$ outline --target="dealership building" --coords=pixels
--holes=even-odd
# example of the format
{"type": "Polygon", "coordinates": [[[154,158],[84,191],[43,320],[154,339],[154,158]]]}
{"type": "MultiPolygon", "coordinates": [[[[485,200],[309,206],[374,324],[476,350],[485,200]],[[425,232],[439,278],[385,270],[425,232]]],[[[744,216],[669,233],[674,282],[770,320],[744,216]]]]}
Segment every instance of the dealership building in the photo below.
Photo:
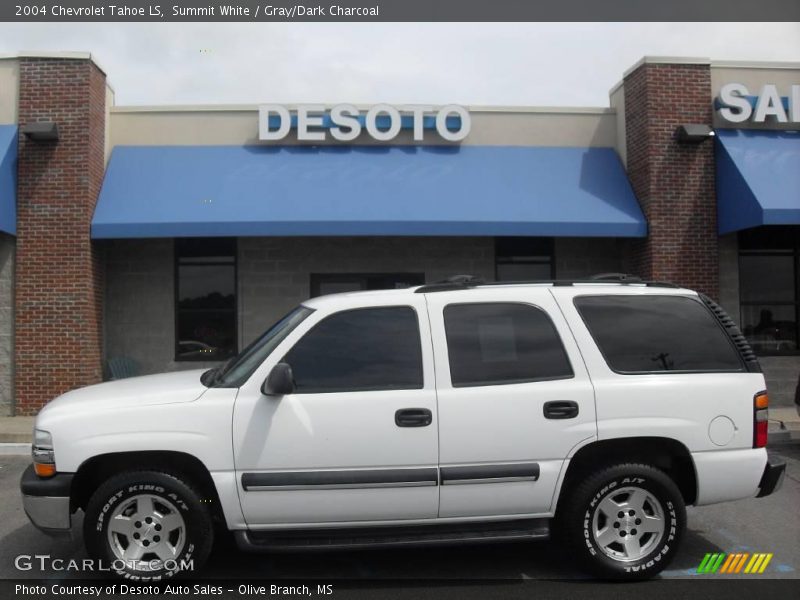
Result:
{"type": "Polygon", "coordinates": [[[646,57],[631,67],[610,91],[608,106],[594,108],[415,106],[117,106],[106,73],[88,53],[28,54],[0,57],[0,415],[31,415],[64,391],[110,378],[213,365],[237,352],[296,304],[311,296],[350,290],[410,286],[468,273],[486,280],[584,279],[599,273],[625,273],[693,288],[717,300],[738,322],[761,361],[774,405],[790,404],[800,367],[800,64],[715,61],[700,58],[646,57]]]}

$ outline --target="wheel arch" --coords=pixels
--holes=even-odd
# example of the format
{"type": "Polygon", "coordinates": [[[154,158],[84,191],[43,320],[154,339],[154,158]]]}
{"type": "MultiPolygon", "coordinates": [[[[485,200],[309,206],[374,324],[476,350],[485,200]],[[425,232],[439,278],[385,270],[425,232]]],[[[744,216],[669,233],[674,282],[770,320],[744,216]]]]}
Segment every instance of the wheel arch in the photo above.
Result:
{"type": "Polygon", "coordinates": [[[149,470],[165,472],[178,477],[193,485],[202,496],[202,500],[209,503],[214,521],[222,525],[226,523],[218,492],[209,471],[203,462],[195,456],[184,452],[151,450],[147,451],[116,452],[93,456],[82,463],[76,472],[71,485],[70,502],[71,513],[80,508],[85,509],[94,491],[111,476],[127,471],[138,471],[149,470]]]}
{"type": "Polygon", "coordinates": [[[663,437],[641,436],[594,441],[579,448],[570,460],[561,485],[557,506],[569,494],[570,488],[589,474],[604,466],[622,462],[637,462],[649,464],[662,470],[673,480],[679,489],[686,505],[694,504],[697,498],[698,487],[695,466],[688,448],[681,442],[672,438],[663,437]]]}

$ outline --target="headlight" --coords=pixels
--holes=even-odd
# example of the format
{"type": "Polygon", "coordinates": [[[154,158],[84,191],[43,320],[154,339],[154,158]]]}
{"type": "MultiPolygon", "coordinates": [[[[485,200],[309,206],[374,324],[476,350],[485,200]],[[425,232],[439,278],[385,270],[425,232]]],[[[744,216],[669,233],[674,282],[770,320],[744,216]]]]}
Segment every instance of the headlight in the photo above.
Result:
{"type": "Polygon", "coordinates": [[[52,438],[51,434],[45,430],[34,429],[34,439],[32,447],[32,456],[35,473],[41,477],[50,477],[56,473],[56,469],[52,438]]]}

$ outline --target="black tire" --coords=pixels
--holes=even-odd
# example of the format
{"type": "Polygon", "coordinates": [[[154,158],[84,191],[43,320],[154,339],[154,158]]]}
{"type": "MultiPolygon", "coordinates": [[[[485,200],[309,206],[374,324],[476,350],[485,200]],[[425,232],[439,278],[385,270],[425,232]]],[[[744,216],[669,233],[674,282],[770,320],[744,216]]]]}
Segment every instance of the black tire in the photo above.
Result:
{"type": "MultiPolygon", "coordinates": [[[[90,499],[86,508],[83,529],[85,545],[90,556],[99,561],[102,567],[123,578],[141,581],[156,581],[187,573],[198,572],[206,561],[213,545],[214,529],[212,517],[198,494],[189,483],[173,475],[157,471],[130,471],[111,477],[98,487],[90,499]],[[174,538],[175,559],[160,560],[161,566],[153,560],[159,558],[144,548],[142,558],[135,563],[118,557],[112,548],[112,543],[124,544],[126,537],[114,536],[114,543],[109,538],[109,523],[116,510],[127,506],[129,510],[137,511],[142,498],[148,499],[156,506],[155,521],[151,527],[142,520],[137,520],[135,511],[130,526],[136,526],[135,534],[142,538],[141,543],[156,544],[155,537],[163,532],[158,522],[159,515],[170,514],[174,511],[184,524],[170,533],[174,538]]],[[[134,542],[132,536],[128,543],[134,542]]]]}
{"type": "MultiPolygon", "coordinates": [[[[577,558],[583,568],[596,576],[605,579],[637,581],[650,578],[662,571],[674,557],[682,539],[686,524],[685,506],[681,493],[671,478],[661,470],[646,464],[616,464],[596,473],[566,490],[557,517],[557,526],[563,542],[571,557],[577,558]],[[594,537],[595,516],[600,508],[597,523],[606,521],[606,517],[599,504],[606,499],[617,501],[626,497],[625,489],[642,490],[659,502],[663,519],[662,535],[638,533],[643,555],[637,559],[621,556],[627,552],[622,541],[606,544],[604,551],[594,537]]],[[[617,513],[625,516],[618,520],[613,518],[604,526],[614,528],[614,534],[630,536],[637,524],[624,512],[617,513]]],[[[645,515],[653,509],[648,501],[645,506],[645,515]]]]}

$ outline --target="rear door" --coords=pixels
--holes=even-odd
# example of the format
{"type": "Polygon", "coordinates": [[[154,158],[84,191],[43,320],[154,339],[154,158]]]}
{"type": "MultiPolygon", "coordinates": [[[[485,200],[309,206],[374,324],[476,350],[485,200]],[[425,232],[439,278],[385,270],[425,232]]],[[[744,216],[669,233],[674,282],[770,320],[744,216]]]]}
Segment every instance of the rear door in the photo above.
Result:
{"type": "Polygon", "coordinates": [[[556,485],[565,458],[578,443],[597,437],[593,389],[572,334],[547,287],[487,287],[474,290],[426,293],[434,343],[439,416],[440,471],[441,483],[439,517],[550,514],[556,485]]]}

